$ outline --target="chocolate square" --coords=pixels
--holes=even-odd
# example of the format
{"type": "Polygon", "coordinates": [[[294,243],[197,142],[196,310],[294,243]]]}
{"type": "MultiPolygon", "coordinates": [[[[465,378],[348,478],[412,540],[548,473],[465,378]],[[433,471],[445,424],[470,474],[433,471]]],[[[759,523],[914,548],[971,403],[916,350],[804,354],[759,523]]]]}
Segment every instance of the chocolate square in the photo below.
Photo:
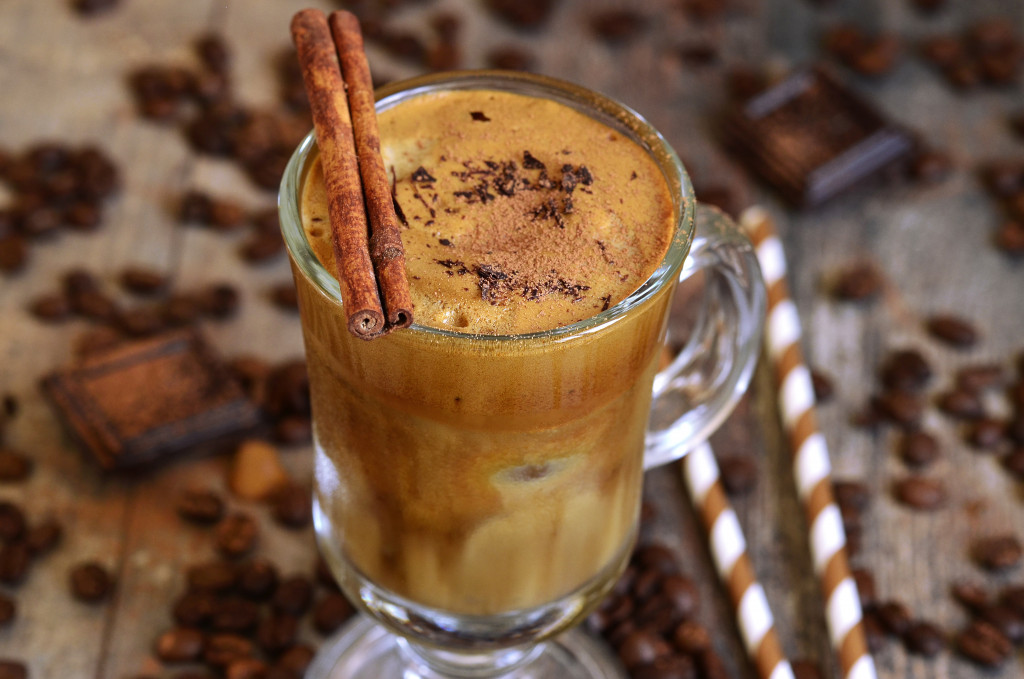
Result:
{"type": "Polygon", "coordinates": [[[722,130],[726,143],[748,167],[778,189],[785,199],[797,205],[811,206],[820,204],[887,166],[903,158],[913,149],[913,138],[908,132],[888,121],[882,114],[822,68],[815,67],[796,72],[785,80],[746,101],[736,110],[725,117],[722,130]]]}
{"type": "Polygon", "coordinates": [[[120,345],[101,353],[88,356],[81,364],[49,375],[42,382],[44,391],[73,435],[105,470],[125,470],[146,466],[219,438],[250,430],[260,423],[260,410],[246,395],[236,379],[195,330],[184,330],[120,345]]]}

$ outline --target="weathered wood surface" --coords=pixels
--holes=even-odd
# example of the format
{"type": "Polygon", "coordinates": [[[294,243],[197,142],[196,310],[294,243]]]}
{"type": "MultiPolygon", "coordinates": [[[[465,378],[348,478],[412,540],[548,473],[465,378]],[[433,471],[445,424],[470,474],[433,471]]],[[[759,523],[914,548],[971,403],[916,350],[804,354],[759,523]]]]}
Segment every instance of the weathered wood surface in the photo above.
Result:
{"type": "MultiPolygon", "coordinates": [[[[808,359],[837,378],[838,398],[820,411],[837,476],[865,479],[878,491],[867,519],[863,551],[854,561],[875,571],[881,597],[899,597],[918,615],[955,631],[966,619],[947,594],[956,578],[984,579],[966,552],[971,537],[1009,530],[1024,538],[1021,486],[1012,484],[993,457],[969,452],[950,423],[930,413],[946,453],[930,474],[944,478],[953,492],[948,508],[934,514],[914,513],[894,504],[887,490],[905,471],[893,454],[894,434],[856,430],[847,422],[873,389],[875,368],[887,348],[906,345],[922,346],[947,384],[954,366],[986,360],[1004,361],[1024,346],[1024,268],[993,251],[989,238],[999,216],[971,171],[980,159],[1024,153],[1004,123],[1005,112],[1024,106],[1020,88],[961,96],[953,93],[919,60],[907,57],[895,73],[880,81],[850,80],[884,109],[954,155],[958,168],[946,182],[928,189],[899,183],[857,191],[812,214],[793,214],[747,179],[710,139],[710,120],[722,104],[722,65],[750,60],[782,67],[813,57],[822,27],[841,18],[857,18],[868,28],[894,31],[916,38],[999,13],[1024,29],[1024,1],[995,0],[955,3],[935,18],[922,18],[905,1],[834,2],[821,9],[803,0],[738,0],[727,19],[695,27],[667,0],[631,3],[652,19],[644,37],[628,47],[606,48],[590,38],[584,19],[595,2],[565,0],[540,33],[519,33],[495,21],[477,2],[439,1],[402,9],[399,24],[426,33],[424,17],[443,7],[461,15],[464,66],[481,67],[485,50],[497,43],[527,44],[539,57],[538,70],[604,91],[643,112],[670,140],[704,184],[727,183],[765,204],[777,218],[790,262],[790,282],[804,323],[808,359]],[[861,255],[876,258],[894,290],[885,302],[865,307],[841,306],[822,295],[822,278],[861,255]],[[978,348],[965,354],[945,349],[924,337],[919,317],[929,311],[958,311],[978,323],[985,335],[978,348]],[[723,39],[721,64],[695,68],[671,56],[673,47],[703,34],[723,39]]],[[[37,390],[38,377],[69,360],[71,340],[84,324],[43,325],[26,313],[29,301],[55,288],[59,274],[76,265],[96,270],[113,289],[115,274],[126,264],[144,264],[168,273],[183,287],[220,279],[237,282],[244,291],[242,312],[232,321],[207,324],[206,332],[223,355],[250,353],[274,360],[301,355],[298,321],[267,302],[267,288],[290,277],[285,260],[254,268],[239,260],[237,239],[177,225],[170,209],[180,192],[195,186],[257,206],[273,203],[230,166],[189,152],[177,131],[137,119],[125,86],[125,73],[145,63],[191,63],[190,41],[205,30],[221,30],[235,49],[235,87],[242,101],[266,105],[277,95],[270,61],[287,43],[288,19],[312,0],[125,1],[112,13],[83,21],[61,1],[8,0],[0,5],[0,144],[15,151],[41,139],[101,143],[120,164],[126,182],[98,234],[68,234],[32,248],[33,260],[24,274],[0,279],[0,392],[16,395],[22,409],[8,428],[6,443],[36,455],[38,468],[29,482],[0,488],[0,498],[21,502],[32,520],[53,514],[66,526],[64,545],[34,568],[17,592],[19,619],[0,633],[0,656],[27,659],[34,677],[90,677],[118,679],[160,670],[151,653],[152,639],[169,624],[168,602],[182,587],[181,566],[213,557],[208,533],[182,525],[171,507],[177,491],[193,483],[224,485],[225,458],[186,462],[133,482],[105,479],[73,449],[37,390]],[[98,608],[77,603],[67,594],[67,572],[73,562],[96,557],[118,573],[117,598],[98,608]]],[[[834,669],[823,628],[822,602],[811,572],[802,516],[794,495],[785,446],[776,418],[770,370],[760,370],[751,397],[715,441],[719,451],[756,455],[762,474],[754,492],[736,502],[788,654],[815,659],[834,669]]],[[[705,621],[736,676],[752,676],[674,465],[650,474],[648,496],[659,509],[654,531],[678,549],[688,571],[702,583],[705,621]]],[[[931,660],[914,658],[893,642],[876,658],[882,678],[990,676],[948,653],[931,660]]],[[[310,533],[269,532],[261,549],[288,570],[308,571],[314,558],[310,533]]],[[[374,70],[399,78],[417,71],[372,51],[374,70]]],[[[299,479],[310,475],[308,449],[287,452],[285,462],[299,479]]],[[[1024,675],[1019,652],[1001,676],[1024,675]]],[[[1024,582],[1020,569],[990,583],[1024,582]]]]}

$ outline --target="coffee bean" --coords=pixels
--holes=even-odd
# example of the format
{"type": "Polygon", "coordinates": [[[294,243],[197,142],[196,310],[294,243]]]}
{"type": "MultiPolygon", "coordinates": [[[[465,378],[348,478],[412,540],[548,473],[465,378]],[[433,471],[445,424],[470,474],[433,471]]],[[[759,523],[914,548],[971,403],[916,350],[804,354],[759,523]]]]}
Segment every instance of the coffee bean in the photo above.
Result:
{"type": "Polygon", "coordinates": [[[240,296],[237,290],[233,285],[225,283],[215,283],[207,286],[200,290],[197,299],[201,310],[206,314],[215,319],[223,319],[232,316],[237,310],[240,303],[240,296]]]}
{"type": "Polygon", "coordinates": [[[917,621],[910,624],[903,637],[905,647],[911,653],[928,657],[933,657],[945,648],[945,638],[942,630],[935,625],[924,621],[917,621]]]}
{"type": "Polygon", "coordinates": [[[634,668],[630,675],[632,679],[697,679],[697,672],[695,662],[689,657],[677,654],[671,654],[660,657],[649,663],[634,668]]]}
{"type": "Polygon", "coordinates": [[[100,322],[111,323],[115,321],[119,313],[118,305],[114,300],[98,290],[87,290],[70,296],[70,303],[74,312],[86,318],[100,322]]]}
{"type": "Polygon", "coordinates": [[[870,503],[871,497],[871,491],[865,483],[851,480],[834,480],[833,485],[833,492],[837,503],[842,508],[847,508],[856,511],[861,512],[867,509],[870,503]]]}
{"type": "Polygon", "coordinates": [[[152,295],[165,290],[168,284],[168,278],[161,273],[150,269],[134,266],[123,270],[120,275],[120,281],[123,287],[130,292],[141,295],[152,295]]]}
{"type": "Polygon", "coordinates": [[[713,649],[707,649],[700,654],[697,658],[703,679],[728,679],[729,675],[721,658],[713,649]]]}
{"type": "Polygon", "coordinates": [[[967,440],[973,447],[983,450],[992,450],[1004,440],[1005,432],[1005,426],[1003,422],[990,418],[983,418],[973,422],[967,434],[967,440]]]}
{"type": "Polygon", "coordinates": [[[8,447],[0,447],[0,482],[18,482],[24,480],[30,476],[34,467],[33,461],[23,453],[12,448],[8,447]]]}
{"type": "Polygon", "coordinates": [[[158,637],[155,646],[155,653],[160,660],[166,663],[175,663],[195,661],[200,657],[203,651],[204,641],[203,634],[198,629],[185,627],[175,627],[165,632],[158,637]]]}
{"type": "Polygon", "coordinates": [[[256,635],[257,642],[262,649],[273,656],[284,651],[294,643],[298,629],[298,619],[291,615],[280,613],[274,613],[260,621],[256,635]]]}
{"type": "Polygon", "coordinates": [[[24,533],[26,526],[26,520],[23,511],[16,505],[8,501],[0,501],[0,540],[9,543],[19,539],[24,533]]]}
{"type": "Polygon", "coordinates": [[[25,534],[25,543],[30,555],[34,558],[44,555],[53,549],[62,540],[63,529],[60,523],[53,519],[48,519],[28,529],[25,534]]]}
{"type": "Polygon", "coordinates": [[[875,409],[888,420],[893,423],[906,428],[915,427],[921,420],[924,410],[924,405],[920,398],[912,393],[900,390],[890,389],[872,399],[872,404],[875,409]]]}
{"type": "Polygon", "coordinates": [[[873,606],[876,601],[876,586],[873,574],[868,570],[864,568],[855,568],[851,572],[858,591],[862,606],[865,608],[873,606]]]}
{"type": "Polygon", "coordinates": [[[1015,444],[1020,446],[1024,446],[1024,410],[1018,413],[1007,423],[1005,431],[1007,438],[1015,444]]]}
{"type": "Polygon", "coordinates": [[[996,667],[1002,665],[1008,658],[1012,650],[1011,642],[997,629],[989,623],[978,620],[973,620],[966,629],[959,633],[956,639],[956,645],[961,655],[981,666],[988,667],[996,667]]]}
{"type": "Polygon", "coordinates": [[[138,307],[121,313],[117,316],[117,324],[126,335],[134,337],[146,337],[157,333],[165,328],[165,323],[160,311],[156,308],[138,307]]]}
{"type": "Polygon", "coordinates": [[[655,596],[640,604],[633,615],[632,620],[638,628],[649,630],[666,637],[682,619],[674,609],[671,604],[659,596],[655,596]]]}
{"type": "Polygon", "coordinates": [[[79,15],[87,17],[111,11],[119,5],[119,0],[73,0],[72,6],[79,15]]]}
{"type": "Polygon", "coordinates": [[[972,611],[977,611],[988,606],[990,601],[989,593],[982,587],[976,583],[964,582],[956,582],[951,589],[954,598],[961,604],[972,611]]]}
{"type": "Polygon", "coordinates": [[[31,303],[28,310],[37,318],[43,321],[50,322],[60,321],[65,319],[70,315],[72,310],[71,305],[68,299],[65,295],[58,293],[51,293],[35,298],[31,303]]]}
{"type": "Polygon", "coordinates": [[[705,628],[696,622],[689,620],[685,620],[677,626],[672,635],[672,639],[675,646],[679,651],[692,655],[697,654],[711,647],[710,636],[705,628]]]}
{"type": "Polygon", "coordinates": [[[910,611],[901,601],[889,600],[880,603],[874,608],[879,620],[886,631],[891,635],[901,637],[910,629],[912,618],[910,611]]]}
{"type": "Polygon", "coordinates": [[[937,439],[926,431],[918,430],[905,433],[900,448],[901,459],[909,466],[915,468],[921,468],[926,467],[938,459],[940,453],[937,439]]]}
{"type": "Polygon", "coordinates": [[[238,633],[246,633],[256,628],[260,621],[260,610],[258,604],[250,600],[238,598],[230,598],[220,601],[217,605],[210,620],[211,627],[217,632],[238,633]]]}
{"type": "Polygon", "coordinates": [[[21,541],[4,544],[0,549],[0,582],[13,586],[21,583],[27,575],[31,560],[31,555],[26,543],[21,541]]]}
{"type": "Polygon", "coordinates": [[[486,5],[493,13],[501,19],[516,27],[527,29],[535,29],[545,23],[555,4],[555,0],[487,0],[486,5]]]}
{"type": "Polygon", "coordinates": [[[977,392],[958,388],[940,395],[938,402],[938,407],[947,414],[960,419],[977,419],[984,416],[984,406],[977,392]]]}
{"type": "Polygon", "coordinates": [[[331,592],[320,598],[314,606],[312,617],[313,626],[320,633],[326,635],[334,632],[356,612],[346,597],[339,593],[331,592]]]}
{"type": "Polygon", "coordinates": [[[204,591],[220,593],[232,589],[237,581],[237,569],[231,564],[219,561],[214,561],[191,566],[187,569],[186,576],[188,586],[191,591],[204,591]]]}
{"type": "Polygon", "coordinates": [[[24,238],[17,235],[8,236],[0,238],[0,272],[9,273],[14,273],[23,269],[28,259],[28,248],[24,238]]]}
{"type": "Polygon", "coordinates": [[[20,661],[8,659],[0,659],[0,679],[28,679],[28,669],[26,665],[20,661]]]}
{"type": "Polygon", "coordinates": [[[917,349],[902,349],[891,352],[882,363],[880,375],[883,384],[888,388],[904,391],[918,391],[926,386],[931,379],[933,374],[931,366],[922,354],[917,349]]]}
{"type": "Polygon", "coordinates": [[[933,511],[945,504],[947,495],[944,484],[937,479],[912,476],[895,482],[894,489],[896,499],[903,504],[913,509],[924,511],[933,511]]]}
{"type": "Polygon", "coordinates": [[[1024,619],[1012,607],[1001,604],[981,608],[978,612],[978,617],[994,626],[1015,645],[1024,640],[1024,619]]]}
{"type": "Polygon", "coordinates": [[[311,523],[312,517],[311,497],[312,493],[311,488],[298,484],[289,484],[273,492],[272,505],[272,510],[275,520],[283,526],[293,529],[298,529],[306,527],[311,523]]]}
{"type": "Polygon", "coordinates": [[[1024,255],[1024,223],[1016,220],[1009,220],[1003,222],[997,230],[994,237],[994,241],[997,248],[1006,254],[1012,257],[1018,257],[1024,255]]]}
{"type": "Polygon", "coordinates": [[[71,593],[77,600],[88,603],[96,603],[105,600],[110,594],[113,588],[113,580],[108,570],[97,562],[83,562],[73,567],[69,575],[71,593]]]}
{"type": "Polygon", "coordinates": [[[4,594],[0,594],[0,627],[4,627],[12,623],[17,613],[17,602],[12,598],[4,594]]]}
{"type": "Polygon", "coordinates": [[[975,391],[979,391],[1001,385],[1005,380],[1005,372],[1002,366],[998,364],[979,364],[981,365],[965,366],[956,371],[956,383],[959,388],[975,391]]]}
{"type": "Polygon", "coordinates": [[[209,33],[199,37],[195,43],[195,50],[200,59],[207,68],[216,72],[226,72],[230,66],[231,52],[223,36],[215,33],[209,33]]]}
{"type": "Polygon", "coordinates": [[[816,401],[820,404],[830,401],[833,397],[835,393],[834,382],[830,376],[818,369],[811,369],[811,376],[814,393],[816,401]]]}
{"type": "Polygon", "coordinates": [[[839,272],[834,283],[833,292],[836,297],[843,301],[866,301],[876,298],[881,292],[884,285],[884,280],[874,265],[869,263],[857,263],[844,269],[839,272]]]}
{"type": "Polygon", "coordinates": [[[1002,459],[1002,463],[1007,472],[1018,481],[1024,481],[1024,448],[1017,448],[1008,454],[1002,459]]]}
{"type": "Polygon", "coordinates": [[[277,567],[268,560],[256,558],[241,565],[238,570],[237,590],[245,597],[255,600],[264,600],[270,597],[277,586],[279,577],[277,567]]]}
{"type": "Polygon", "coordinates": [[[1014,160],[994,161],[981,167],[981,178],[989,190],[998,198],[1005,198],[1012,195],[1024,187],[1024,163],[1014,160]]]}
{"type": "Polygon", "coordinates": [[[176,509],[180,517],[188,521],[199,524],[214,524],[222,518],[225,510],[224,499],[218,494],[210,489],[198,488],[185,489],[179,496],[176,509]]]}
{"type": "Polygon", "coordinates": [[[315,654],[314,649],[308,645],[304,644],[295,644],[278,657],[275,667],[291,673],[295,676],[302,677],[312,660],[315,654]]]}
{"type": "Polygon", "coordinates": [[[238,512],[230,515],[217,524],[215,538],[217,549],[228,558],[238,558],[252,551],[258,542],[259,534],[259,528],[254,518],[247,514],[238,512]]]}
{"type": "Polygon", "coordinates": [[[985,569],[991,571],[1005,570],[1016,566],[1020,563],[1024,549],[1019,541],[1015,536],[1007,534],[988,537],[976,540],[972,547],[972,553],[976,561],[985,569]]]}
{"type": "Polygon", "coordinates": [[[243,225],[246,219],[246,210],[239,204],[230,200],[218,198],[211,201],[209,206],[208,221],[209,225],[220,231],[226,231],[235,229],[243,225]]]}
{"type": "Polygon", "coordinates": [[[297,616],[304,614],[309,608],[312,601],[313,587],[310,579],[302,575],[291,575],[281,580],[271,600],[272,607],[277,611],[297,616]]]}
{"type": "Polygon", "coordinates": [[[215,595],[206,591],[190,591],[181,596],[175,603],[172,610],[172,616],[179,625],[186,627],[197,627],[207,624],[212,617],[215,610],[219,603],[215,595]]]}
{"type": "Polygon", "coordinates": [[[722,483],[727,493],[734,496],[744,495],[752,490],[756,485],[758,474],[757,464],[749,457],[744,455],[730,455],[720,458],[719,462],[722,483]]]}
{"type": "Polygon", "coordinates": [[[272,679],[269,675],[270,670],[266,662],[262,660],[254,658],[244,658],[231,661],[225,669],[224,674],[225,679],[272,679]]]}
{"type": "Polygon", "coordinates": [[[864,611],[862,621],[868,647],[872,653],[878,653],[886,646],[886,631],[875,609],[871,608],[864,611]]]}
{"type": "Polygon", "coordinates": [[[206,639],[203,652],[203,661],[211,666],[224,668],[234,661],[254,657],[256,653],[256,648],[254,643],[244,637],[234,634],[213,634],[206,639]]]}
{"type": "Polygon", "coordinates": [[[674,620],[687,619],[694,617],[698,613],[700,602],[699,592],[696,585],[692,579],[678,574],[665,575],[661,583],[658,597],[669,604],[674,614],[674,620]]]}
{"type": "Polygon", "coordinates": [[[679,570],[675,555],[670,548],[663,544],[655,542],[639,546],[633,554],[633,562],[641,569],[649,569],[654,572],[664,575],[671,575],[678,574],[679,570]]]}
{"type": "Polygon", "coordinates": [[[505,70],[526,71],[534,70],[536,61],[533,55],[524,49],[511,45],[494,47],[485,55],[485,61],[488,67],[505,70]]]}
{"type": "Polygon", "coordinates": [[[900,40],[894,35],[882,35],[867,41],[855,52],[849,55],[845,62],[848,67],[864,76],[878,77],[891,72],[896,65],[901,51],[900,40]]]}
{"type": "Polygon", "coordinates": [[[301,415],[290,415],[279,418],[274,424],[273,433],[273,439],[277,442],[287,445],[296,445],[307,444],[312,441],[312,422],[310,417],[301,415]]]}
{"type": "Polygon", "coordinates": [[[1010,585],[1002,590],[1000,594],[1000,601],[1011,609],[1019,616],[1024,617],[1024,585],[1010,585]]]}
{"type": "Polygon", "coordinates": [[[972,324],[961,318],[948,314],[937,314],[927,318],[926,327],[929,333],[936,339],[956,348],[968,348],[974,345],[978,339],[978,332],[972,324]]]}
{"type": "Polygon", "coordinates": [[[661,580],[663,573],[655,568],[646,568],[637,572],[637,575],[632,584],[631,589],[633,596],[638,604],[643,602],[650,598],[659,589],[661,580]]]}
{"type": "Polygon", "coordinates": [[[627,669],[633,669],[652,662],[660,657],[670,655],[671,649],[667,643],[658,635],[648,630],[641,629],[635,631],[625,638],[618,650],[619,657],[627,669]]]}
{"type": "Polygon", "coordinates": [[[590,26],[595,35],[606,44],[618,46],[631,42],[640,36],[646,27],[647,21],[640,13],[626,9],[617,9],[593,13],[590,18],[590,26]]]}

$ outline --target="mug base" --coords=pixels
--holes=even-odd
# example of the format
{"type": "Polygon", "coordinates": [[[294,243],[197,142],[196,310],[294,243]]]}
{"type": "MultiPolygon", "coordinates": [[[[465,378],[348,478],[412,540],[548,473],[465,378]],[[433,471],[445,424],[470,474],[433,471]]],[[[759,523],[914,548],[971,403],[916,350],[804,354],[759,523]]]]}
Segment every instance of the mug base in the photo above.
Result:
{"type": "Polygon", "coordinates": [[[452,674],[440,674],[417,660],[417,654],[409,649],[405,642],[366,616],[358,615],[338,632],[324,642],[305,674],[305,679],[450,679],[454,677],[501,677],[511,679],[623,679],[627,676],[619,663],[603,645],[578,628],[521,653],[521,659],[495,672],[481,673],[480,669],[452,674]]]}

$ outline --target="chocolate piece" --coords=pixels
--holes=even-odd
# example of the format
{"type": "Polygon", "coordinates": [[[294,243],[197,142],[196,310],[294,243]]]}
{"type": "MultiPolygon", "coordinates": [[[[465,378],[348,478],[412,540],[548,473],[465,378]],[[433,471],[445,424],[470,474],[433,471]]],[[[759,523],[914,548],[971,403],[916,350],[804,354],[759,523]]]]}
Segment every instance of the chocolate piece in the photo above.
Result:
{"type": "Polygon", "coordinates": [[[738,109],[725,117],[723,132],[727,145],[754,171],[775,187],[788,201],[801,206],[817,206],[905,156],[912,150],[913,144],[909,134],[886,120],[878,111],[822,68],[812,68],[799,71],[776,85],[743,103],[738,109]]]}
{"type": "Polygon", "coordinates": [[[44,391],[74,436],[105,470],[127,470],[152,464],[215,439],[249,430],[259,424],[259,412],[230,372],[214,355],[197,332],[185,330],[122,345],[88,356],[78,366],[51,374],[43,380],[44,391]]]}

